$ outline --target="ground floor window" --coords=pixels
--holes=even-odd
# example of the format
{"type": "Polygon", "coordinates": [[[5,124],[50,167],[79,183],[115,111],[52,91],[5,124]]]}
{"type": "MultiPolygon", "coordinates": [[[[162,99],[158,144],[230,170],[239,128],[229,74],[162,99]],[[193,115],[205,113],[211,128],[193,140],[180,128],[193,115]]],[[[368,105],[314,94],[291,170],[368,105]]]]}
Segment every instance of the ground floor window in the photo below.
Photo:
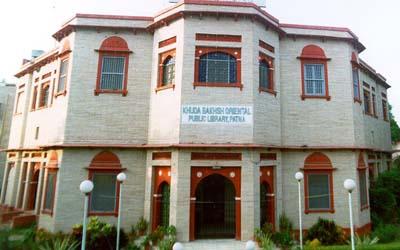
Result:
{"type": "Polygon", "coordinates": [[[116,177],[117,175],[124,170],[121,166],[119,159],[114,153],[105,151],[96,155],[93,159],[89,167],[89,179],[93,182],[94,188],[90,195],[89,212],[90,215],[118,215],[119,186],[116,177]]]}
{"type": "Polygon", "coordinates": [[[47,171],[45,191],[44,204],[43,208],[44,212],[48,212],[52,213],[53,211],[55,195],[56,185],[57,174],[57,170],[52,169],[47,171]]]}

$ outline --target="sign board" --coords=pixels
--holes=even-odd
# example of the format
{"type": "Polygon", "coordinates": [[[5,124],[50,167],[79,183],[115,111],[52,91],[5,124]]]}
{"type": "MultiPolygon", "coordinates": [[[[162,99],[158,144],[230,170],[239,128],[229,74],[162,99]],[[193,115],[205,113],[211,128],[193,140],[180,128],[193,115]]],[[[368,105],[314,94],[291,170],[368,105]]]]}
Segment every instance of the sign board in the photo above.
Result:
{"type": "Polygon", "coordinates": [[[211,105],[183,105],[181,112],[181,120],[182,124],[215,124],[238,125],[253,125],[253,106],[239,106],[211,105]]]}

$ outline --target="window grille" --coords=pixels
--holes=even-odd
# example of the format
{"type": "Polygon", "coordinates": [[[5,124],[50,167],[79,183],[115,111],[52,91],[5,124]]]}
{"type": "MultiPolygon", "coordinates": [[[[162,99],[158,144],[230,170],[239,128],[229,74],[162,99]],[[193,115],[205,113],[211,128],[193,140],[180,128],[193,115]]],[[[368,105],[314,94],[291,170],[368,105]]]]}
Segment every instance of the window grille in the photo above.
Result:
{"type": "Polygon", "coordinates": [[[199,82],[222,83],[237,83],[237,63],[236,58],[226,53],[218,52],[213,52],[204,55],[200,57],[199,74],[199,82]]]}
{"type": "Polygon", "coordinates": [[[163,86],[171,84],[173,84],[175,79],[175,58],[173,57],[169,57],[164,61],[163,66],[163,77],[162,84],[163,86]]]}
{"type": "Polygon", "coordinates": [[[322,64],[306,64],[304,65],[304,69],[305,89],[306,95],[310,95],[321,96],[325,95],[325,82],[324,65],[322,64]]]}
{"type": "Polygon", "coordinates": [[[117,56],[104,56],[102,59],[102,66],[100,86],[101,89],[112,90],[122,90],[123,86],[125,67],[125,57],[117,56]]]}

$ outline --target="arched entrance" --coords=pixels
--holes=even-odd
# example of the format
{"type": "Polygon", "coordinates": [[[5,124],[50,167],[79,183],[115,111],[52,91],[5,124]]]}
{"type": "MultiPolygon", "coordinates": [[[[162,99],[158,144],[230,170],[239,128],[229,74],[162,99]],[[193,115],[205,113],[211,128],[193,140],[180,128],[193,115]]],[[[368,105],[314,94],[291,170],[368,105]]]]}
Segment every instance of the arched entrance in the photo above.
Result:
{"type": "Polygon", "coordinates": [[[169,166],[158,166],[154,168],[154,182],[153,187],[152,218],[151,229],[154,230],[159,226],[169,226],[170,200],[170,191],[171,175],[171,171],[169,166]]]}
{"type": "Polygon", "coordinates": [[[206,238],[235,238],[235,188],[232,182],[224,176],[217,174],[213,174],[203,179],[198,185],[196,191],[196,209],[195,216],[196,224],[195,237],[199,239],[206,238]]]}
{"type": "Polygon", "coordinates": [[[163,182],[160,186],[158,194],[159,193],[161,194],[160,205],[160,214],[159,218],[158,225],[165,227],[167,227],[169,224],[169,220],[170,200],[170,186],[167,182],[163,182]]]}
{"type": "Polygon", "coordinates": [[[266,223],[271,224],[272,228],[275,229],[275,205],[274,182],[274,166],[267,166],[265,167],[260,167],[260,227],[264,226],[266,223]]]}
{"type": "Polygon", "coordinates": [[[27,205],[27,210],[34,210],[35,208],[37,192],[39,176],[39,168],[36,168],[36,165],[34,170],[32,178],[29,184],[29,197],[27,205]]]}
{"type": "Polygon", "coordinates": [[[233,238],[240,240],[241,229],[240,186],[240,168],[236,167],[227,167],[216,169],[209,167],[192,167],[191,172],[191,192],[190,215],[190,240],[209,238],[233,238]]]}

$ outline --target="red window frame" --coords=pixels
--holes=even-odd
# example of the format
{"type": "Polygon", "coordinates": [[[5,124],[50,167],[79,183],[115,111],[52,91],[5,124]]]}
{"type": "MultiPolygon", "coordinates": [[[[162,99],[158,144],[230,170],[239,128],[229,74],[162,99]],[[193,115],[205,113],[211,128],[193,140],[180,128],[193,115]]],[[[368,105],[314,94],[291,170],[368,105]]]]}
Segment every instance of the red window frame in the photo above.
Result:
{"type": "Polygon", "coordinates": [[[297,58],[301,60],[301,88],[302,92],[301,97],[302,100],[309,99],[325,99],[328,101],[332,98],[329,94],[328,73],[328,66],[327,62],[331,59],[327,58],[323,49],[316,45],[308,45],[303,48],[301,55],[297,58]],[[324,69],[325,91],[325,95],[307,95],[305,91],[305,77],[304,66],[307,64],[320,64],[324,65],[324,69]]]}
{"type": "Polygon", "coordinates": [[[126,96],[128,93],[127,86],[128,80],[129,58],[131,51],[129,50],[127,42],[122,38],[117,36],[113,36],[104,40],[101,45],[99,49],[95,50],[99,53],[96,86],[94,93],[96,95],[108,93],[109,94],[122,94],[122,96],[126,96]],[[101,81],[103,58],[106,56],[115,56],[124,57],[125,62],[124,75],[123,85],[121,90],[101,89],[101,81]]]}
{"type": "Polygon", "coordinates": [[[48,107],[48,103],[50,95],[50,82],[46,82],[41,85],[40,98],[39,104],[39,108],[44,108],[48,107]],[[44,95],[46,88],[48,92],[47,99],[46,101],[45,99],[45,95],[44,95]]]}
{"type": "MultiPolygon", "coordinates": [[[[99,173],[115,174],[116,177],[120,173],[126,169],[122,168],[119,159],[116,155],[111,152],[103,151],[96,155],[93,159],[90,165],[87,169],[89,170],[88,177],[89,180],[93,181],[94,174],[99,173]]],[[[119,202],[120,184],[116,178],[116,185],[115,204],[114,211],[98,212],[100,211],[93,211],[91,205],[91,197],[92,193],[89,194],[89,213],[88,211],[89,216],[113,216],[117,217],[118,215],[119,202]]]]}
{"type": "MultiPolygon", "coordinates": [[[[266,92],[272,94],[276,96],[277,92],[275,91],[274,72],[275,74],[274,62],[274,58],[265,54],[261,52],[259,52],[259,62],[263,61],[267,62],[267,63],[269,67],[269,74],[268,78],[269,82],[269,87],[265,88],[266,87],[261,87],[261,82],[259,82],[259,92],[266,92]]],[[[260,71],[259,74],[261,73],[260,71]]]]}
{"type": "MultiPolygon", "coordinates": [[[[58,73],[57,84],[57,88],[55,92],[55,97],[57,97],[61,95],[65,96],[67,92],[66,90],[67,88],[68,80],[68,76],[69,70],[68,72],[70,61],[69,54],[68,54],[61,58],[60,59],[60,63],[58,73]],[[61,89],[59,89],[58,90],[61,76],[61,67],[63,62],[66,62],[64,61],[68,61],[68,66],[65,73],[65,80],[64,87],[61,91],[61,89]]],[[[53,91],[54,93],[54,90],[53,91]]]]}
{"type": "Polygon", "coordinates": [[[38,92],[38,86],[34,86],[33,91],[32,97],[31,110],[32,111],[36,109],[37,98],[38,92]]]}
{"type": "Polygon", "coordinates": [[[241,80],[241,48],[219,47],[196,46],[195,57],[194,81],[193,85],[194,88],[199,87],[225,87],[240,88],[241,91],[243,87],[241,80]],[[213,52],[220,52],[228,54],[232,56],[236,59],[236,63],[237,67],[236,72],[237,74],[236,79],[236,83],[224,83],[202,82],[199,81],[199,76],[200,56],[213,52]]]}
{"type": "Polygon", "coordinates": [[[369,208],[369,202],[368,185],[367,170],[368,168],[365,163],[362,152],[360,153],[358,161],[357,172],[358,170],[358,180],[360,189],[359,191],[360,209],[361,211],[369,208]],[[362,204],[362,196],[363,194],[361,192],[361,174],[364,174],[365,180],[365,184],[366,194],[365,192],[366,198],[366,204],[362,204]]]}
{"type": "MultiPolygon", "coordinates": [[[[171,83],[166,85],[163,85],[164,65],[164,61],[169,57],[176,58],[176,50],[175,48],[161,53],[159,54],[158,69],[158,73],[157,86],[155,90],[157,94],[158,90],[159,91],[172,88],[173,90],[175,87],[175,83],[171,83]]],[[[176,71],[176,67],[175,65],[175,69],[176,71]]]]}
{"type": "Polygon", "coordinates": [[[382,107],[383,117],[384,121],[389,121],[388,114],[388,109],[387,100],[382,99],[382,107]]]}
{"type": "Polygon", "coordinates": [[[332,167],[330,159],[324,154],[319,152],[316,152],[311,154],[305,159],[304,168],[302,169],[304,173],[304,182],[305,198],[304,196],[305,202],[305,214],[314,213],[335,213],[334,204],[334,200],[333,177],[333,171],[336,169],[332,167]],[[330,207],[326,209],[313,209],[309,208],[309,185],[308,180],[310,174],[323,174],[328,175],[329,184],[328,182],[329,189],[330,207]]]}
{"type": "Polygon", "coordinates": [[[373,116],[372,106],[371,101],[372,103],[371,93],[370,91],[364,88],[363,89],[363,97],[364,101],[363,99],[364,105],[364,113],[367,115],[373,116]],[[365,110],[365,105],[368,105],[368,109],[370,110],[365,110]],[[366,96],[368,96],[368,101],[366,100],[366,96]]]}

